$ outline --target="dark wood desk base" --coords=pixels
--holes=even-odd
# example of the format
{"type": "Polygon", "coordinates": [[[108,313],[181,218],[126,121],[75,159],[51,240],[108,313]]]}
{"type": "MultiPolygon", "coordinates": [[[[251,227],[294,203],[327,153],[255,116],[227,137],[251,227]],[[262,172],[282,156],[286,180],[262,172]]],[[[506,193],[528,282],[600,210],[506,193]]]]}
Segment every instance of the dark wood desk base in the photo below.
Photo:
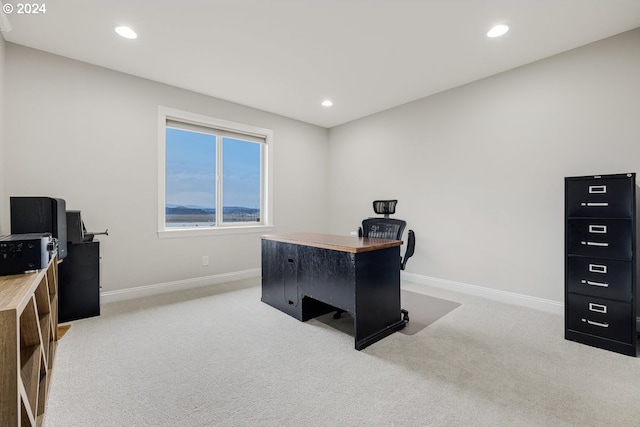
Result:
{"type": "Polygon", "coordinates": [[[344,250],[336,250],[279,240],[271,240],[268,235],[262,238],[262,301],[303,322],[315,317],[340,309],[350,314],[354,320],[355,349],[360,350],[405,327],[407,320],[402,318],[400,303],[400,244],[380,249],[351,252],[344,250]]]}

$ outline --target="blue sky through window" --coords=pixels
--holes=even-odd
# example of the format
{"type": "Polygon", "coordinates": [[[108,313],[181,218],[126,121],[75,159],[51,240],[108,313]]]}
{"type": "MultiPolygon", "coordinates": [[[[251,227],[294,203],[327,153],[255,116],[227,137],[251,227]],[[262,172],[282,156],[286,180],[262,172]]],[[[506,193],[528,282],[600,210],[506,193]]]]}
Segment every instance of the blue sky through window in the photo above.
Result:
{"type": "Polygon", "coordinates": [[[195,206],[214,209],[216,197],[216,137],[212,135],[170,128],[166,128],[166,194],[165,202],[167,206],[177,205],[182,206],[195,206]]]}
{"type": "MultiPolygon", "coordinates": [[[[199,207],[212,209],[216,207],[216,136],[166,127],[166,189],[165,202],[167,206],[199,207]]],[[[223,205],[237,207],[260,209],[261,147],[260,143],[225,137],[221,139],[223,144],[223,205]]]]}
{"type": "Polygon", "coordinates": [[[223,140],[223,207],[233,206],[259,209],[260,205],[260,143],[245,141],[225,137],[223,140]]]}

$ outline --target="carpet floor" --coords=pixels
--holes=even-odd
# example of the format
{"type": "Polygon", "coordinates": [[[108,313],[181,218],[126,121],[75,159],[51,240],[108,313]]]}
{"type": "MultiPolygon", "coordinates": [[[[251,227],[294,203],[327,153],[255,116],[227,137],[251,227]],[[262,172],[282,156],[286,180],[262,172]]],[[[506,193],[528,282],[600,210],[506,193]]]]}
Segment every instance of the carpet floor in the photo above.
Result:
{"type": "MultiPolygon", "coordinates": [[[[395,333],[361,351],[353,350],[353,337],[316,319],[302,323],[261,302],[258,279],[103,305],[102,316],[75,322],[58,345],[45,421],[46,427],[103,426],[567,426],[637,426],[640,419],[640,360],[564,340],[562,316],[404,282],[402,289],[461,304],[414,334],[395,333]]],[[[418,317],[412,308],[411,319],[418,317]]]]}

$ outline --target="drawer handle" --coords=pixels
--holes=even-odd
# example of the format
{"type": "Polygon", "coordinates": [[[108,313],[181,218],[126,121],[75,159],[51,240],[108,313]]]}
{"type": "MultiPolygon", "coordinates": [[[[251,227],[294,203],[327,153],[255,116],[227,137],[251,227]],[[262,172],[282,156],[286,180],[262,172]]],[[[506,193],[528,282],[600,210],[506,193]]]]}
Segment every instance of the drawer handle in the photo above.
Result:
{"type": "Polygon", "coordinates": [[[605,265],[589,264],[589,272],[597,273],[601,273],[606,274],[607,272],[607,266],[605,265]]]}
{"type": "Polygon", "coordinates": [[[606,323],[597,322],[585,319],[582,319],[582,321],[587,323],[590,325],[606,328],[610,327],[609,326],[609,325],[610,324],[606,323]]]}
{"type": "Polygon", "coordinates": [[[592,281],[582,280],[582,283],[585,284],[592,286],[603,287],[607,288],[609,285],[608,283],[596,282],[592,281]]]}
{"type": "Polygon", "coordinates": [[[580,206],[593,207],[607,207],[609,206],[608,202],[584,202],[580,204],[582,205],[580,206]]]}
{"type": "Polygon", "coordinates": [[[607,312],[607,306],[605,305],[593,303],[589,303],[589,311],[597,312],[599,313],[606,314],[607,312]]]}
{"type": "Polygon", "coordinates": [[[607,226],[605,225],[589,225],[589,233],[604,234],[608,233],[607,232],[607,226]]]}
{"type": "Polygon", "coordinates": [[[589,186],[589,193],[592,194],[605,194],[607,191],[607,186],[605,185],[600,185],[596,186],[589,186]]]}
{"type": "Polygon", "coordinates": [[[584,245],[591,246],[604,247],[608,247],[609,245],[609,243],[604,242],[600,242],[582,241],[581,244],[584,245]]]}

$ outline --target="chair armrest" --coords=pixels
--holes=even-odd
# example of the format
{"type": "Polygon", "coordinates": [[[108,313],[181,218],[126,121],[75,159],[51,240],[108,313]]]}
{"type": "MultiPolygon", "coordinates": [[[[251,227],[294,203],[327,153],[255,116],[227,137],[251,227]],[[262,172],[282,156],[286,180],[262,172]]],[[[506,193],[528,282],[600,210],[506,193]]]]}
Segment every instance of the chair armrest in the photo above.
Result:
{"type": "Polygon", "coordinates": [[[415,234],[413,230],[409,230],[408,233],[408,239],[406,251],[401,263],[401,270],[405,270],[406,264],[409,258],[414,254],[415,244],[415,234]]]}

